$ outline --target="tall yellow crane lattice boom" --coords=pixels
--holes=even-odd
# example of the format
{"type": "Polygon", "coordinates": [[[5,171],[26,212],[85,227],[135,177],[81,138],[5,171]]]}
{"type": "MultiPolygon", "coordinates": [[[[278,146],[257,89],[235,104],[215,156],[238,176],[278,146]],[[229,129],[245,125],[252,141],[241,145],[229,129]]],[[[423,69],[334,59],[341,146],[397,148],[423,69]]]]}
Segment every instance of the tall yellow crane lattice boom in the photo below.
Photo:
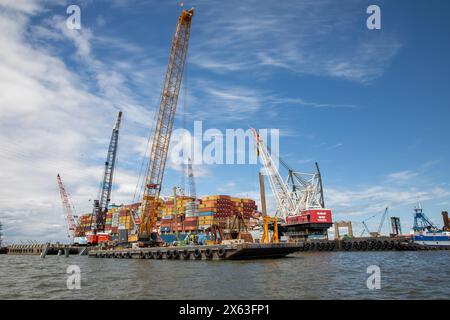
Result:
{"type": "Polygon", "coordinates": [[[177,104],[188,48],[190,32],[191,21],[194,14],[194,9],[183,10],[179,17],[175,33],[173,37],[166,74],[157,117],[155,130],[152,143],[152,147],[146,176],[144,193],[141,206],[141,222],[139,230],[140,239],[149,239],[157,219],[157,204],[160,194],[163,177],[177,104]]]}

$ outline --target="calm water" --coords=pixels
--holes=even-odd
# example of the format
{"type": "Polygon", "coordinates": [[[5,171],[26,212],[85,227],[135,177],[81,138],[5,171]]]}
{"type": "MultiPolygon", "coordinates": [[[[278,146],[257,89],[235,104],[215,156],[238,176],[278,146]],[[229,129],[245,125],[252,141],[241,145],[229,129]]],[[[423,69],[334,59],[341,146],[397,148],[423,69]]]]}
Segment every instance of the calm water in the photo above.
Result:
{"type": "Polygon", "coordinates": [[[53,256],[42,259],[37,256],[24,256],[0,255],[0,299],[192,299],[388,299],[450,299],[450,251],[435,251],[433,252],[346,252],[324,253],[298,253],[289,258],[274,260],[246,261],[181,261],[121,259],[98,259],[75,256],[68,258],[53,256]],[[66,269],[71,264],[79,265],[81,272],[81,290],[68,290],[66,283],[67,278],[66,269]],[[366,270],[369,265],[378,265],[381,270],[381,290],[368,290],[366,284],[367,276],[366,270]]]}

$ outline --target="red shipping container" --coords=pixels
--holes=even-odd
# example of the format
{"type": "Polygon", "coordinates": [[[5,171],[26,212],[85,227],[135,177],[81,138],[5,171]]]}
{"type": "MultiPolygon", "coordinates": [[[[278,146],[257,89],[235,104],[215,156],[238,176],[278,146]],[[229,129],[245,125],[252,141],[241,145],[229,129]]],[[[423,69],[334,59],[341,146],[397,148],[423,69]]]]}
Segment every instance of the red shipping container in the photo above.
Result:
{"type": "Polygon", "coordinates": [[[102,234],[98,235],[98,243],[107,242],[111,240],[111,239],[110,235],[105,234],[102,234]]]}

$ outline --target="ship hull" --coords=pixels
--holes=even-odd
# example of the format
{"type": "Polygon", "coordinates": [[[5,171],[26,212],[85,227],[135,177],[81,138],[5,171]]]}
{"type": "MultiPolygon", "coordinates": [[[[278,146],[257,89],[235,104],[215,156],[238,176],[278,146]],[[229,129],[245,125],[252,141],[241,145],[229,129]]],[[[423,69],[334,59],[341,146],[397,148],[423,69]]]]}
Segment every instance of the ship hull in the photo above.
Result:
{"type": "Polygon", "coordinates": [[[442,247],[440,246],[445,247],[450,246],[450,236],[442,235],[418,235],[414,236],[414,242],[420,245],[429,246],[442,247]]]}

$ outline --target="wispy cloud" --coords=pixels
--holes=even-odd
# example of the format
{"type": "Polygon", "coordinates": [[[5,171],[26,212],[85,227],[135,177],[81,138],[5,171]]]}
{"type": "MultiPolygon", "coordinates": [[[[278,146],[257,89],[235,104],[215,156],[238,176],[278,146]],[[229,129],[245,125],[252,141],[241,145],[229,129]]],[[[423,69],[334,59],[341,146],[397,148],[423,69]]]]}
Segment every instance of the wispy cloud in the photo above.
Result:
{"type": "Polygon", "coordinates": [[[408,170],[404,170],[406,171],[403,171],[392,173],[388,175],[388,178],[393,181],[397,180],[404,181],[408,181],[417,176],[418,174],[419,173],[408,170]]]}
{"type": "Polygon", "coordinates": [[[202,14],[208,16],[199,22],[204,26],[193,40],[194,55],[191,61],[200,67],[217,73],[234,72],[251,72],[265,73],[267,68],[284,69],[294,73],[341,78],[357,82],[365,83],[381,77],[402,45],[394,35],[376,36],[368,33],[364,25],[358,26],[362,12],[360,4],[348,2],[346,11],[338,3],[326,0],[318,1],[286,2],[281,5],[273,1],[248,1],[238,6],[231,2],[214,3],[200,2],[198,7],[203,8],[202,14]],[[332,46],[334,50],[324,50],[332,46]],[[225,11],[233,14],[223,14],[225,11]],[[234,55],[228,55],[231,50],[234,55]]]}
{"type": "MultiPolygon", "coordinates": [[[[189,103],[189,110],[193,110],[188,114],[189,118],[196,120],[201,120],[237,121],[251,118],[251,116],[262,112],[276,114],[281,110],[285,111],[287,107],[300,107],[318,109],[336,109],[351,110],[358,109],[358,106],[349,104],[336,104],[313,101],[307,101],[299,97],[294,98],[284,97],[269,91],[256,87],[229,85],[220,82],[212,83],[208,83],[202,80],[199,80],[191,84],[191,93],[188,99],[189,103]]],[[[288,134],[288,128],[285,133],[288,134]]]]}

